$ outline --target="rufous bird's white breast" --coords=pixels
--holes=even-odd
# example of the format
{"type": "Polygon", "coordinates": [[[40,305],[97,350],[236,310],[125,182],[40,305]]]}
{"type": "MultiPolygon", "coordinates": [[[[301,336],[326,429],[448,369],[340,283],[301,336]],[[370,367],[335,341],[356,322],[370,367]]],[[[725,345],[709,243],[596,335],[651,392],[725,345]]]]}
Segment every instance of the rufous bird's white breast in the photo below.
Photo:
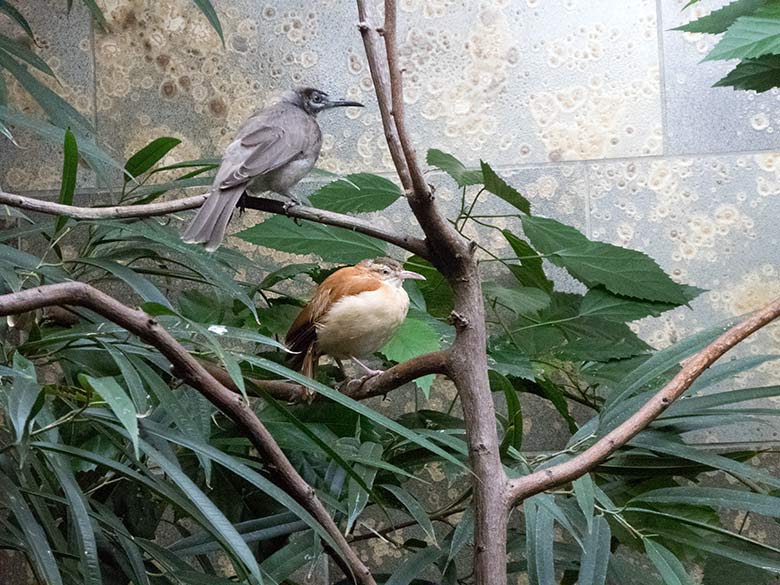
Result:
{"type": "Polygon", "coordinates": [[[403,322],[408,312],[409,298],[404,289],[384,283],[379,289],[343,297],[331,306],[321,321],[316,326],[318,347],[321,352],[338,358],[370,356],[386,344],[403,322]]]}

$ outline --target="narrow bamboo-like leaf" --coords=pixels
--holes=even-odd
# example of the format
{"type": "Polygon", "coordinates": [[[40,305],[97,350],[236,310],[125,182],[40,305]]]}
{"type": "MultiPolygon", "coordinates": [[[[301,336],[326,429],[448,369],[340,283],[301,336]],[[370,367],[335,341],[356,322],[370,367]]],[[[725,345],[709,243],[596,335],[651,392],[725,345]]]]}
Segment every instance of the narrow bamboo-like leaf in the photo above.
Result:
{"type": "Polygon", "coordinates": [[[302,535],[290,541],[290,542],[263,561],[261,568],[274,583],[283,583],[297,570],[314,562],[321,552],[321,547],[317,546],[308,535],[302,535]]]}
{"type": "Polygon", "coordinates": [[[42,389],[42,385],[38,383],[34,364],[18,352],[13,355],[13,369],[16,374],[6,397],[7,409],[7,414],[14,429],[17,443],[22,441],[28,432],[31,414],[42,389]]]}
{"type": "Polygon", "coordinates": [[[696,506],[708,506],[721,509],[747,511],[775,518],[780,517],[780,498],[773,496],[740,490],[696,486],[696,487],[684,487],[662,488],[643,493],[633,498],[631,502],[635,501],[668,504],[688,504],[696,506]]]}
{"type": "Polygon", "coordinates": [[[140,377],[134,366],[121,350],[114,347],[110,344],[98,341],[105,351],[109,354],[116,364],[127,387],[130,395],[135,405],[136,411],[140,413],[146,412],[148,405],[147,395],[140,377]]]}
{"type": "Polygon", "coordinates": [[[52,548],[48,541],[44,532],[14,481],[0,470],[0,500],[16,519],[26,542],[29,554],[34,563],[35,571],[47,585],[62,585],[63,581],[56,561],[52,552],[52,548]]]}
{"type": "Polygon", "coordinates": [[[536,514],[534,539],[536,572],[538,581],[538,585],[556,585],[555,575],[554,552],[554,519],[552,514],[549,509],[543,506],[538,506],[536,514]]]}
{"type": "Polygon", "coordinates": [[[199,510],[211,524],[222,539],[226,552],[240,561],[248,572],[252,582],[256,584],[262,584],[263,580],[255,558],[251,551],[230,522],[215,505],[179,467],[145,441],[140,439],[139,443],[144,453],[162,469],[199,510]]]}
{"type": "Polygon", "coordinates": [[[385,585],[409,585],[414,579],[418,577],[432,564],[445,554],[440,549],[431,546],[422,549],[406,560],[392,575],[386,582],[385,585]]]}
{"type": "Polygon", "coordinates": [[[115,276],[123,281],[127,284],[146,301],[158,303],[167,307],[171,307],[170,302],[164,294],[150,281],[131,268],[105,258],[95,257],[89,258],[85,256],[76,260],[79,263],[85,264],[99,268],[115,276]]]}
{"type": "Polygon", "coordinates": [[[600,514],[593,522],[585,536],[583,553],[580,562],[580,566],[577,585],[605,585],[609,561],[612,554],[610,547],[611,531],[608,523],[604,516],[600,514]]]}
{"type": "Polygon", "coordinates": [[[367,173],[357,173],[340,178],[326,185],[311,195],[309,199],[312,205],[319,208],[341,213],[363,213],[383,210],[396,201],[402,194],[398,186],[393,182],[383,177],[367,173]]]}
{"type": "Polygon", "coordinates": [[[210,0],[194,0],[195,5],[197,6],[206,17],[211,25],[217,33],[224,46],[225,42],[222,27],[218,16],[210,0]]]}
{"type": "Polygon", "coordinates": [[[749,401],[775,397],[780,395],[780,386],[767,386],[769,387],[753,388],[718,393],[702,396],[682,399],[678,401],[667,410],[666,415],[671,416],[682,416],[687,414],[691,414],[708,409],[749,401]]]}
{"type": "Polygon", "coordinates": [[[537,548],[536,544],[537,536],[537,519],[539,507],[536,499],[531,498],[524,501],[523,506],[526,539],[525,540],[525,550],[527,562],[527,570],[529,583],[539,584],[539,579],[537,565],[537,548]]]}
{"type": "Polygon", "coordinates": [[[488,371],[491,390],[494,392],[503,392],[507,406],[507,422],[501,447],[502,453],[505,453],[510,446],[520,451],[522,447],[523,433],[523,421],[521,404],[517,396],[517,392],[509,380],[503,375],[492,369],[488,371]]]}
{"type": "MultiPolygon", "coordinates": [[[[348,493],[348,514],[345,532],[350,532],[360,514],[368,503],[369,493],[351,477],[347,486],[348,493]]],[[[364,458],[373,459],[380,459],[383,451],[382,446],[376,443],[370,442],[366,442],[361,444],[358,451],[358,455],[364,458]]],[[[376,467],[357,465],[355,470],[362,478],[363,484],[371,488],[377,472],[376,467]]]]}
{"type": "Polygon", "coordinates": [[[530,202],[512,187],[502,178],[484,161],[480,161],[485,190],[489,191],[524,213],[530,215],[530,202]]]}
{"type": "Polygon", "coordinates": [[[467,507],[460,520],[452,533],[452,538],[448,554],[447,561],[449,563],[456,557],[464,546],[473,540],[474,520],[474,512],[472,507],[467,507]]]}
{"type": "Polygon", "coordinates": [[[454,464],[459,468],[463,468],[463,464],[456,458],[417,433],[403,426],[383,415],[331,388],[270,360],[256,356],[240,354],[241,358],[254,365],[266,371],[279,375],[313,390],[318,393],[382,426],[454,464]]]}
{"type": "Polygon", "coordinates": [[[706,15],[674,29],[686,32],[699,33],[719,34],[725,32],[735,21],[738,18],[751,15],[766,4],[768,0],[735,0],[722,7],[706,15]]]}
{"type": "MultiPolygon", "coordinates": [[[[79,156],[76,138],[68,128],[65,133],[64,146],[64,154],[59,201],[62,205],[72,205],[76,184],[79,156]]],[[[67,216],[58,216],[54,229],[55,236],[61,232],[68,220],[67,216]]]]}
{"type": "Polygon", "coordinates": [[[665,547],[645,537],[644,543],[646,554],[658,571],[666,585],[694,585],[681,562],[665,547]]]}
{"type": "Polygon", "coordinates": [[[436,149],[430,149],[427,154],[426,160],[428,164],[442,170],[455,180],[458,185],[462,187],[481,184],[483,183],[483,178],[481,170],[469,170],[457,159],[452,155],[436,149]]]}
{"type": "Polygon", "coordinates": [[[81,0],[91,13],[92,17],[98,25],[102,30],[108,30],[108,26],[104,15],[102,11],[95,0],[81,0]]]}
{"type": "Polygon", "coordinates": [[[169,137],[159,137],[131,156],[126,162],[124,179],[125,183],[141,175],[149,170],[169,152],[175,147],[181,143],[180,139],[169,137]]]}
{"type": "Polygon", "coordinates": [[[0,12],[4,13],[16,22],[24,31],[31,40],[35,41],[33,32],[27,20],[18,9],[7,0],[2,1],[4,2],[0,2],[0,12]]]}
{"type": "Polygon", "coordinates": [[[585,474],[573,482],[574,493],[578,504],[587,522],[588,531],[592,532],[595,505],[595,492],[593,480],[589,474],[585,474]]]}
{"type": "Polygon", "coordinates": [[[69,466],[60,460],[60,456],[55,454],[48,454],[47,459],[66,497],[73,520],[73,524],[78,540],[78,548],[81,561],[83,585],[102,585],[102,581],[96,536],[90,517],[86,498],[73,473],[69,466]]]}
{"type": "Polygon", "coordinates": [[[381,487],[393,494],[404,507],[425,533],[429,540],[437,547],[436,535],[432,523],[428,514],[420,502],[411,494],[406,490],[397,486],[389,484],[383,484],[381,487]]]}
{"type": "Polygon", "coordinates": [[[0,34],[0,49],[26,62],[50,76],[55,77],[55,74],[45,61],[41,57],[18,42],[4,35],[0,34]]]}
{"type": "Polygon", "coordinates": [[[137,458],[140,457],[138,423],[136,407],[123,389],[113,377],[94,378],[83,374],[78,377],[83,384],[95,392],[105,401],[128,432],[137,458]]]}
{"type": "Polygon", "coordinates": [[[356,263],[363,259],[386,255],[386,247],[385,243],[365,235],[342,228],[307,222],[297,225],[292,219],[281,216],[275,216],[266,220],[236,234],[239,238],[254,244],[281,251],[299,254],[316,254],[324,260],[335,262],[356,263]]]}
{"type": "Polygon", "coordinates": [[[736,19],[718,43],[705,57],[704,61],[717,60],[742,59],[756,58],[768,54],[780,54],[780,6],[775,3],[771,3],[759,9],[751,15],[741,17],[736,19]]]}

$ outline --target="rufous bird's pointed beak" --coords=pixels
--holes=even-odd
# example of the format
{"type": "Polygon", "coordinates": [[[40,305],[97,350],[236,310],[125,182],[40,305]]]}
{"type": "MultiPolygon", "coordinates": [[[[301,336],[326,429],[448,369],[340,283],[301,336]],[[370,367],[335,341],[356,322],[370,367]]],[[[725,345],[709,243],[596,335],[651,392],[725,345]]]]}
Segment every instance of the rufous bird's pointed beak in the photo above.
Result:
{"type": "Polygon", "coordinates": [[[400,277],[402,280],[406,279],[423,280],[427,279],[422,275],[412,271],[404,270],[400,272],[400,277]]]}

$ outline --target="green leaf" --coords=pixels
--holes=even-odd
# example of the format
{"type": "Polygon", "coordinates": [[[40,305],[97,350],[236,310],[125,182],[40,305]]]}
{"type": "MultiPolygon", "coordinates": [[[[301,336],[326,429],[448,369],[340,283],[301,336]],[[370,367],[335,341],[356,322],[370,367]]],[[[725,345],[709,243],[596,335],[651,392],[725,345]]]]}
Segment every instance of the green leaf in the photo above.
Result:
{"type": "Polygon", "coordinates": [[[123,281],[128,285],[146,302],[153,302],[169,308],[172,307],[166,296],[150,281],[130,267],[123,265],[109,259],[97,257],[79,257],[74,262],[93,266],[115,276],[123,281]]]}
{"type": "Polygon", "coordinates": [[[588,531],[592,531],[595,506],[595,486],[590,474],[585,474],[573,482],[574,495],[587,523],[588,531]]]}
{"type": "Polygon", "coordinates": [[[673,553],[663,546],[645,537],[644,543],[646,554],[658,571],[666,585],[694,585],[681,562],[675,557],[673,553]]]}
{"type": "Polygon", "coordinates": [[[611,292],[647,300],[674,303],[678,305],[687,303],[688,299],[681,286],[673,281],[651,258],[643,253],[604,243],[590,241],[576,229],[549,218],[522,216],[522,222],[525,233],[535,248],[545,254],[554,264],[566,268],[569,273],[589,286],[601,284],[611,292]]]}
{"type": "Polygon", "coordinates": [[[725,32],[738,18],[751,15],[766,4],[768,0],[734,0],[728,4],[702,17],[673,29],[693,33],[700,33],[719,34],[725,32]]]}
{"type": "Polygon", "coordinates": [[[18,42],[4,35],[0,35],[0,49],[28,63],[43,72],[52,77],[56,77],[54,73],[44,60],[35,53],[31,51],[18,42]]]}
{"type": "Polygon", "coordinates": [[[780,386],[769,386],[764,387],[735,390],[711,394],[704,396],[689,397],[676,401],[666,412],[664,416],[683,416],[696,413],[704,410],[743,402],[775,397],[780,396],[780,386]]]}
{"type": "Polygon", "coordinates": [[[36,519],[15,482],[0,471],[0,500],[16,519],[26,542],[29,555],[40,578],[48,585],[62,585],[63,583],[56,560],[53,555],[51,546],[46,537],[44,531],[36,519]]]}
{"type": "MultiPolygon", "coordinates": [[[[439,350],[441,346],[439,333],[427,322],[410,317],[406,319],[391,339],[379,352],[388,359],[400,363],[421,355],[439,350]]],[[[435,375],[429,375],[418,378],[415,382],[423,391],[427,398],[435,375]]]]}
{"type": "Polygon", "coordinates": [[[427,537],[436,547],[437,540],[433,525],[428,514],[421,503],[411,494],[406,490],[400,487],[389,484],[383,484],[381,487],[391,493],[403,506],[412,518],[416,521],[427,537]]]}
{"type": "Polygon", "coordinates": [[[603,515],[596,517],[584,538],[584,548],[580,562],[579,575],[577,581],[578,585],[605,585],[608,566],[612,553],[610,547],[611,531],[608,523],[603,515]]]}
{"type": "Polygon", "coordinates": [[[549,295],[543,290],[528,286],[509,288],[499,286],[493,283],[486,283],[483,288],[484,295],[491,303],[495,302],[519,315],[528,314],[533,314],[549,306],[551,300],[549,295]]]}
{"type": "Polygon", "coordinates": [[[780,53],[780,5],[773,3],[758,10],[751,16],[743,16],[737,19],[728,29],[721,40],[705,57],[703,61],[756,58],[763,55],[780,53]]]}
{"type": "Polygon", "coordinates": [[[129,434],[136,456],[140,458],[138,422],[135,406],[124,390],[113,377],[94,378],[82,373],[79,377],[82,384],[98,394],[108,405],[129,434]]]}
{"type": "Polygon", "coordinates": [[[506,452],[510,446],[520,451],[522,447],[523,435],[523,422],[522,407],[514,387],[506,377],[492,369],[488,371],[491,392],[501,392],[504,394],[507,406],[507,422],[501,446],[501,450],[502,454],[506,452]]]}
{"type": "Polygon", "coordinates": [[[776,577],[770,572],[755,568],[745,564],[721,557],[713,556],[709,556],[704,564],[704,568],[702,581],[702,585],[722,585],[725,583],[745,583],[751,585],[769,585],[771,581],[776,581],[776,577]]]}
{"type": "Polygon", "coordinates": [[[445,318],[449,316],[454,306],[454,293],[443,275],[428,261],[418,256],[412,256],[404,263],[404,268],[418,273],[425,276],[426,280],[415,282],[426,303],[428,313],[434,317],[445,318]]]}
{"type": "Polygon", "coordinates": [[[638,300],[633,298],[613,294],[599,287],[589,290],[583,298],[580,308],[580,315],[599,317],[612,321],[621,322],[630,322],[650,316],[656,317],[667,311],[674,309],[677,305],[670,303],[664,303],[638,300]]]}
{"type": "Polygon", "coordinates": [[[631,502],[646,502],[666,504],[688,504],[696,506],[706,506],[723,509],[747,511],[770,517],[780,518],[780,498],[773,496],[740,490],[697,486],[695,487],[682,487],[664,488],[653,490],[640,494],[632,499],[631,502]]]}
{"type": "MultiPolygon", "coordinates": [[[[534,583],[538,585],[556,585],[554,557],[554,517],[547,507],[538,504],[535,508],[535,516],[533,534],[526,537],[531,537],[531,543],[534,549],[533,554],[533,559],[535,563],[535,571],[537,579],[534,583]]],[[[529,556],[529,566],[531,562],[531,556],[529,556]]]]}
{"type": "Polygon", "coordinates": [[[102,585],[102,581],[96,537],[89,514],[87,499],[76,480],[72,470],[66,463],[62,461],[60,456],[55,454],[48,454],[47,458],[51,467],[54,472],[67,500],[69,507],[69,513],[72,517],[75,530],[78,540],[79,555],[81,559],[83,585],[102,585]]]}
{"type": "Polygon", "coordinates": [[[108,30],[108,26],[104,15],[101,9],[97,4],[95,0],[81,0],[90,12],[94,20],[102,30],[108,30]]]}
{"type": "Polygon", "coordinates": [[[460,187],[482,184],[483,182],[482,172],[479,170],[467,170],[463,164],[452,155],[436,149],[430,149],[427,154],[426,160],[428,164],[437,168],[443,171],[453,178],[460,187]]]}
{"type": "Polygon", "coordinates": [[[518,378],[529,380],[534,380],[536,377],[531,365],[528,355],[518,350],[510,349],[488,349],[488,364],[491,369],[504,376],[512,376],[518,378]]]}
{"type": "Polygon", "coordinates": [[[762,93],[780,85],[780,55],[765,55],[755,59],[747,59],[741,62],[723,78],[714,84],[714,87],[732,87],[736,90],[753,90],[762,93]]]}
{"type": "Polygon", "coordinates": [[[452,533],[452,538],[448,554],[447,561],[449,563],[454,559],[466,544],[473,541],[474,521],[474,511],[472,507],[467,507],[452,533]]]}
{"type": "Polygon", "coordinates": [[[429,546],[420,550],[415,554],[406,560],[399,568],[395,570],[390,578],[385,583],[385,585],[410,585],[414,579],[422,575],[427,568],[443,556],[443,551],[433,546],[429,546]]]}
{"type": "Polygon", "coordinates": [[[485,161],[480,161],[485,190],[489,191],[524,213],[529,214],[531,213],[529,201],[524,197],[515,189],[508,184],[505,180],[495,173],[489,165],[485,161]]]}
{"type": "Polygon", "coordinates": [[[13,357],[13,369],[16,375],[6,396],[7,406],[6,412],[14,429],[17,443],[21,442],[27,435],[31,415],[42,389],[42,385],[38,383],[34,364],[17,351],[13,357]]]}
{"type": "Polygon", "coordinates": [[[0,12],[4,13],[16,22],[24,31],[31,40],[35,41],[33,32],[28,22],[22,14],[9,2],[7,0],[3,1],[0,1],[0,12]]]}
{"type": "Polygon", "coordinates": [[[263,280],[260,285],[261,288],[266,289],[273,287],[280,282],[293,278],[301,274],[306,274],[310,276],[316,275],[321,269],[319,264],[311,263],[300,263],[296,264],[288,264],[275,271],[268,274],[263,280]]]}
{"type": "MultiPolygon", "coordinates": [[[[355,466],[354,471],[361,477],[362,482],[357,482],[354,478],[350,477],[347,486],[347,500],[348,504],[347,509],[348,512],[346,524],[345,533],[349,533],[354,525],[358,517],[362,512],[368,503],[369,499],[369,494],[364,487],[371,489],[378,470],[375,466],[367,466],[359,464],[355,466]]],[[[382,446],[377,443],[368,441],[361,444],[358,450],[358,456],[371,460],[381,460],[383,450],[382,446]]]]}
{"type": "MultiPolygon", "coordinates": [[[[72,205],[76,184],[79,156],[76,138],[68,128],[65,133],[64,146],[64,155],[59,202],[65,205],[72,205]]],[[[65,216],[58,216],[55,226],[54,232],[55,236],[61,232],[69,219],[65,216]]]]}
{"type": "Polygon", "coordinates": [[[327,261],[355,264],[364,259],[387,255],[385,243],[365,235],[345,229],[309,222],[298,225],[291,219],[281,216],[274,216],[252,227],[235,234],[245,241],[280,251],[298,254],[315,254],[327,261]]]}
{"type": "Polygon", "coordinates": [[[546,276],[544,272],[542,259],[534,249],[526,242],[508,230],[502,230],[502,234],[510,245],[517,257],[521,258],[521,266],[511,265],[510,270],[518,281],[524,286],[535,287],[551,293],[554,287],[553,283],[546,276]]]}
{"type": "Polygon", "coordinates": [[[181,143],[180,139],[169,137],[161,137],[156,139],[131,156],[126,162],[124,179],[125,183],[139,176],[149,170],[167,154],[168,152],[181,143]]]}
{"type": "Polygon", "coordinates": [[[206,17],[211,25],[217,33],[223,45],[225,44],[223,30],[218,16],[210,0],[193,0],[195,4],[206,17]]]}
{"type": "Polygon", "coordinates": [[[362,213],[382,210],[388,207],[398,199],[402,194],[398,186],[393,182],[381,176],[366,173],[350,174],[332,182],[319,189],[309,198],[312,205],[319,208],[341,213],[362,213]]]}

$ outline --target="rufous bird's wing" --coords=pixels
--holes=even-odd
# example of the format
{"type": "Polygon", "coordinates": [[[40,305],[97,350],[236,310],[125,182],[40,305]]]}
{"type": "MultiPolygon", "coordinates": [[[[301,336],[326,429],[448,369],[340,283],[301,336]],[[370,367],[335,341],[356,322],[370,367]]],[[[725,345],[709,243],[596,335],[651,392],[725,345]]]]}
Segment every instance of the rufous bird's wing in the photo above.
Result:
{"type": "Polygon", "coordinates": [[[345,267],[333,273],[320,284],[311,300],[301,311],[291,326],[287,334],[285,342],[289,350],[295,352],[290,359],[290,365],[299,369],[307,362],[307,354],[316,363],[318,357],[316,347],[317,324],[320,323],[331,307],[343,297],[377,289],[382,286],[381,281],[364,273],[361,269],[354,267],[345,267]]]}

